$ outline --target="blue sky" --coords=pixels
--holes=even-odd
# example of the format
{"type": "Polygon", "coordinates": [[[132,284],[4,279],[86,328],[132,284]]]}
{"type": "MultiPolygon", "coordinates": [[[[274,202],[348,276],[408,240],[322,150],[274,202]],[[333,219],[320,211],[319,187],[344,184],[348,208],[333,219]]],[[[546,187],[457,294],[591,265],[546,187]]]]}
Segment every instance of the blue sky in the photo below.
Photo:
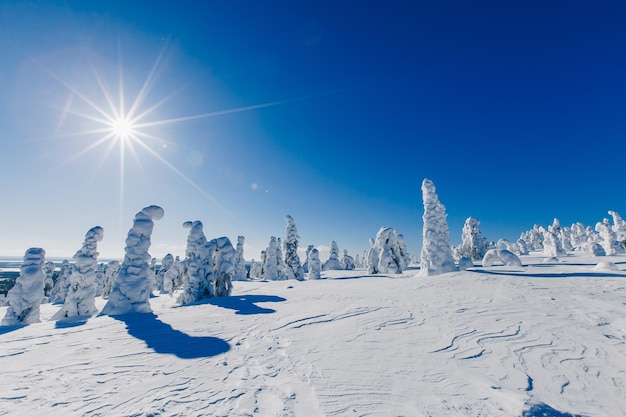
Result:
{"type": "Polygon", "coordinates": [[[362,251],[381,226],[392,226],[405,235],[410,252],[419,253],[422,236],[421,180],[432,179],[447,210],[453,243],[459,243],[464,218],[476,216],[487,239],[514,238],[537,223],[547,225],[556,216],[566,225],[578,220],[592,226],[611,209],[626,215],[624,168],[626,121],[626,6],[613,2],[406,2],[243,1],[169,2],[111,1],[21,2],[0,2],[0,176],[4,190],[0,215],[0,255],[21,255],[30,246],[44,247],[50,256],[70,256],[79,248],[86,231],[97,224],[104,228],[101,256],[122,257],[125,237],[135,213],[151,203],[163,206],[166,216],[155,225],[152,254],[159,257],[169,251],[182,256],[186,238],[183,220],[202,220],[208,237],[246,235],[246,259],[257,258],[271,236],[284,236],[284,214],[294,216],[303,245],[329,246],[331,239],[354,254],[362,251]],[[109,112],[104,89],[118,108],[121,78],[127,110],[147,79],[151,82],[139,111],[153,109],[143,123],[204,115],[195,119],[143,127],[142,144],[125,145],[123,180],[120,168],[120,144],[110,139],[84,153],[104,135],[84,133],[102,127],[84,115],[98,116],[92,104],[109,112]],[[247,106],[272,104],[245,111],[247,106]],[[210,113],[237,110],[214,116],[210,113]]]}

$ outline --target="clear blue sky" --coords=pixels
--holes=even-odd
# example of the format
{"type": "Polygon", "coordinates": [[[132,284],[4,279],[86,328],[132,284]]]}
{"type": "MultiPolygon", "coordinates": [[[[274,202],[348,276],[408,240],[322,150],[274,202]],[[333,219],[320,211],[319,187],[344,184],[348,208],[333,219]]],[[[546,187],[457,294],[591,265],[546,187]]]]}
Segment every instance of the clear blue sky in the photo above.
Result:
{"type": "Polygon", "coordinates": [[[453,243],[459,243],[463,221],[470,215],[478,218],[487,239],[514,238],[537,223],[546,225],[558,216],[566,226],[577,220],[592,226],[612,209],[626,215],[624,168],[626,119],[626,4],[620,2],[392,1],[103,1],[27,2],[0,2],[0,172],[3,190],[0,208],[0,255],[19,255],[30,246],[44,247],[50,256],[70,256],[79,248],[86,231],[97,224],[104,228],[101,257],[122,257],[125,237],[135,213],[151,203],[163,206],[166,216],[155,225],[152,254],[159,257],[169,251],[182,256],[186,238],[183,220],[202,220],[208,237],[246,235],[246,259],[257,258],[271,235],[284,236],[284,214],[294,216],[302,243],[328,246],[332,239],[353,254],[363,251],[380,226],[392,226],[404,234],[410,251],[417,254],[422,242],[421,180],[432,179],[447,210],[453,243]],[[145,147],[125,145],[123,182],[120,178],[120,144],[110,139],[84,153],[104,135],[88,132],[103,126],[83,116],[100,116],[91,104],[110,111],[96,74],[119,108],[120,67],[127,111],[146,79],[150,87],[139,109],[147,110],[166,99],[141,121],[148,122],[200,115],[207,117],[140,128],[145,147]],[[276,102],[280,104],[209,117],[210,113],[276,102]]]}

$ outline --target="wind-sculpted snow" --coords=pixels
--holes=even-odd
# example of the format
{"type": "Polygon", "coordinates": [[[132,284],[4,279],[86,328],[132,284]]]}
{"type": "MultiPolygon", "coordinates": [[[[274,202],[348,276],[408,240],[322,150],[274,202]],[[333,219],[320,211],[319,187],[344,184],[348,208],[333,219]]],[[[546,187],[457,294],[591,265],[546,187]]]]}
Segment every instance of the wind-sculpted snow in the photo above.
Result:
{"type": "MultiPolygon", "coordinates": [[[[365,271],[326,271],[318,281],[239,281],[231,297],[213,298],[192,306],[175,307],[175,298],[168,295],[151,298],[153,314],[93,317],[84,322],[60,326],[48,320],[60,307],[44,303],[41,312],[42,322],[19,328],[0,328],[0,404],[0,415],[37,415],[41,413],[69,416],[126,415],[261,416],[367,416],[620,417],[626,408],[626,373],[623,364],[626,353],[626,256],[606,257],[618,267],[618,271],[596,271],[597,258],[572,255],[555,264],[542,264],[543,256],[522,256],[524,268],[500,266],[456,272],[430,277],[410,269],[401,275],[364,277],[365,271]]],[[[105,302],[96,297],[98,306],[105,302]]]]}

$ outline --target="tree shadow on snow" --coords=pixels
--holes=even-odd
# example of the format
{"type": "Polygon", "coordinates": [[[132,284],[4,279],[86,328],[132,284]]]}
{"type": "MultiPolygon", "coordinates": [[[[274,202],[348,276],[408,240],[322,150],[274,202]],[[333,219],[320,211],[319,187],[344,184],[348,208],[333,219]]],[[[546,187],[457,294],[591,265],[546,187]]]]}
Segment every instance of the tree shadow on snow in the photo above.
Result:
{"type": "Polygon", "coordinates": [[[86,324],[88,319],[91,316],[78,316],[80,317],[66,318],[56,321],[55,326],[56,329],[59,329],[77,327],[86,324]]]}
{"type": "Polygon", "coordinates": [[[275,313],[277,310],[261,307],[255,303],[274,302],[281,302],[286,301],[286,299],[278,296],[260,295],[243,295],[241,296],[218,297],[205,300],[201,303],[209,304],[224,308],[235,310],[235,314],[244,315],[267,314],[275,313]]]}
{"type": "MultiPolygon", "coordinates": [[[[339,277],[331,278],[329,279],[336,280],[347,280],[354,279],[375,278],[393,278],[392,276],[379,274],[369,274],[367,275],[359,275],[351,276],[339,277]]],[[[401,277],[401,273],[396,276],[401,277]]]]}
{"type": "Polygon", "coordinates": [[[484,274],[506,276],[515,276],[533,278],[607,278],[626,278],[626,275],[607,272],[569,272],[547,273],[529,273],[509,271],[498,271],[479,269],[475,268],[467,271],[470,272],[484,274]]]}
{"type": "Polygon", "coordinates": [[[13,326],[0,326],[0,335],[6,334],[23,328],[27,326],[25,325],[15,325],[13,326]]]}
{"type": "Polygon", "coordinates": [[[536,404],[527,410],[523,411],[522,417],[582,417],[584,416],[567,413],[565,413],[558,411],[546,404],[540,403],[541,404],[536,404]]]}
{"type": "Polygon", "coordinates": [[[160,321],[156,315],[152,313],[138,314],[116,315],[110,317],[125,323],[129,335],[144,341],[149,349],[153,349],[155,353],[166,354],[171,354],[183,359],[193,359],[211,357],[224,353],[230,350],[230,345],[225,341],[218,338],[207,336],[191,336],[173,328],[168,324],[160,321]]]}

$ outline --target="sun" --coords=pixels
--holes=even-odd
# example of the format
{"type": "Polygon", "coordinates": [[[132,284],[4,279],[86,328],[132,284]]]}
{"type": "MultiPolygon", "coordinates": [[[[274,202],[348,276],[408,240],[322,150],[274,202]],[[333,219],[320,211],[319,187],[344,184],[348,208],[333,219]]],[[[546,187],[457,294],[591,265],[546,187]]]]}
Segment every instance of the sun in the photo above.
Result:
{"type": "Polygon", "coordinates": [[[113,121],[110,126],[111,133],[113,136],[113,138],[124,141],[128,141],[132,139],[130,138],[136,137],[136,127],[135,123],[131,120],[125,117],[121,117],[114,120],[113,121]]]}

